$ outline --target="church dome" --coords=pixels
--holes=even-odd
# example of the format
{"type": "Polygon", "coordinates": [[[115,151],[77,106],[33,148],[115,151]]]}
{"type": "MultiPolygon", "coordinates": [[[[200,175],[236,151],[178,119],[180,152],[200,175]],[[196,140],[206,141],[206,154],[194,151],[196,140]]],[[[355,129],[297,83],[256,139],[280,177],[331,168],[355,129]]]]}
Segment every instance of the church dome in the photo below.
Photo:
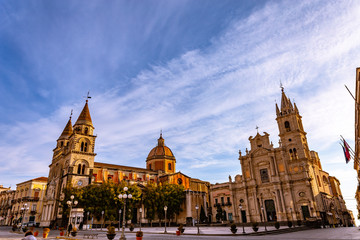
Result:
{"type": "Polygon", "coordinates": [[[160,138],[158,140],[158,145],[152,149],[148,155],[147,160],[158,159],[168,159],[175,160],[175,159],[174,155],[169,147],[165,146],[164,141],[163,137],[162,139],[162,134],[160,134],[160,138]]]}

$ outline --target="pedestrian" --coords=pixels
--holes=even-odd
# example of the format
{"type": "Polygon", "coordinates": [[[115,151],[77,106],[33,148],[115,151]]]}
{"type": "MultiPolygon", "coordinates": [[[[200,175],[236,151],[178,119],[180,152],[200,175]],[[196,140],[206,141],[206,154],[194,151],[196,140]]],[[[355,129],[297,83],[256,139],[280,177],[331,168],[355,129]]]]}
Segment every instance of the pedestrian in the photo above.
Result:
{"type": "Polygon", "coordinates": [[[21,240],[37,240],[35,236],[32,235],[34,234],[30,231],[28,231],[25,233],[25,237],[21,240]]]}

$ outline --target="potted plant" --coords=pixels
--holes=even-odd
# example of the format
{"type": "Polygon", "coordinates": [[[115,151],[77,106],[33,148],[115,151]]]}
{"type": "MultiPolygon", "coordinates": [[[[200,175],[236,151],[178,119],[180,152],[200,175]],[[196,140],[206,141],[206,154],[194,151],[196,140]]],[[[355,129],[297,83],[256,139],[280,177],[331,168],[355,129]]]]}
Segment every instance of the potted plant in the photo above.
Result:
{"type": "Polygon", "coordinates": [[[38,236],[39,232],[37,229],[36,232],[35,230],[33,234],[36,238],[38,236]]]}
{"type": "Polygon", "coordinates": [[[280,228],[280,223],[279,222],[275,222],[275,228],[278,229],[280,228]]]}
{"type": "Polygon", "coordinates": [[[50,229],[48,228],[44,228],[43,231],[43,238],[47,238],[50,231],[50,229]]]}
{"type": "Polygon", "coordinates": [[[73,227],[71,233],[71,234],[74,238],[77,234],[77,228],[75,227],[73,227]]]}
{"type": "Polygon", "coordinates": [[[297,220],[297,225],[300,226],[302,225],[302,221],[301,220],[297,220]]]}
{"type": "Polygon", "coordinates": [[[237,230],[236,224],[232,223],[234,224],[231,224],[230,229],[233,234],[236,234],[237,230]]]}
{"type": "Polygon", "coordinates": [[[142,240],[143,234],[143,232],[141,231],[137,231],[136,234],[136,240],[142,240]]]}
{"type": "Polygon", "coordinates": [[[106,228],[108,229],[107,234],[107,238],[110,240],[114,239],[116,235],[115,231],[115,227],[110,225],[106,228]]]}
{"type": "Polygon", "coordinates": [[[17,231],[18,228],[16,224],[15,223],[12,227],[12,231],[15,231],[13,232],[17,231]]]}
{"type": "Polygon", "coordinates": [[[258,229],[258,224],[259,223],[255,222],[253,224],[252,222],[252,227],[255,232],[257,232],[259,228],[258,229]]]}
{"type": "Polygon", "coordinates": [[[59,227],[60,235],[60,236],[64,236],[64,230],[66,230],[62,227],[59,227]]]}
{"type": "Polygon", "coordinates": [[[293,224],[292,221],[288,221],[287,224],[289,228],[291,228],[293,224]]]}
{"type": "Polygon", "coordinates": [[[178,228],[178,231],[181,233],[179,234],[183,234],[185,230],[184,225],[182,224],[180,224],[178,228]]]}
{"type": "Polygon", "coordinates": [[[129,229],[131,231],[135,230],[134,229],[134,225],[132,224],[130,224],[129,229]]]}

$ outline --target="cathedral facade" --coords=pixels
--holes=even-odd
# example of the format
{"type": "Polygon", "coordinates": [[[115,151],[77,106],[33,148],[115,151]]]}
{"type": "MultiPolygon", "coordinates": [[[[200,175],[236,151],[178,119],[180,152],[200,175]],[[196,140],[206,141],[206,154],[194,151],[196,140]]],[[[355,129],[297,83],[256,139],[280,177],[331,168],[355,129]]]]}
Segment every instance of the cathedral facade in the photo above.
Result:
{"type": "MultiPolygon", "coordinates": [[[[161,134],[155,147],[151,149],[146,160],[146,168],[119,165],[99,162],[95,162],[95,140],[94,129],[88,105],[88,100],[85,105],[76,122],[73,126],[70,117],[63,131],[57,141],[56,147],[53,151],[53,158],[50,166],[46,194],[44,200],[43,212],[40,226],[50,226],[54,224],[60,225],[62,220],[62,210],[59,203],[64,199],[64,188],[68,185],[78,187],[82,187],[92,184],[101,184],[105,182],[121,183],[123,180],[129,184],[136,184],[141,187],[145,186],[149,183],[165,183],[183,185],[186,193],[186,200],[181,208],[185,210],[177,216],[176,221],[180,223],[191,223],[196,217],[196,213],[195,206],[205,209],[206,216],[209,205],[209,191],[210,183],[189,177],[180,172],[176,172],[176,159],[170,148],[165,145],[165,141],[161,134]]],[[[132,212],[137,216],[141,215],[142,222],[146,223],[146,211],[139,211],[139,208],[132,212]]],[[[80,215],[81,222],[83,215],[80,215]]]]}
{"type": "Polygon", "coordinates": [[[346,208],[340,189],[340,182],[322,169],[318,153],[309,149],[306,134],[302,122],[302,118],[296,104],[291,102],[282,89],[281,104],[280,109],[276,103],[276,119],[279,131],[279,146],[275,147],[269,139],[269,134],[265,132],[261,136],[258,132],[255,137],[249,137],[250,145],[250,150],[246,149],[245,156],[239,150],[239,157],[242,173],[236,176],[234,182],[229,176],[229,182],[211,185],[211,203],[214,207],[211,213],[219,219],[234,221],[242,223],[255,222],[280,222],[302,220],[320,220],[324,224],[348,224],[352,222],[349,212],[346,208]]]}

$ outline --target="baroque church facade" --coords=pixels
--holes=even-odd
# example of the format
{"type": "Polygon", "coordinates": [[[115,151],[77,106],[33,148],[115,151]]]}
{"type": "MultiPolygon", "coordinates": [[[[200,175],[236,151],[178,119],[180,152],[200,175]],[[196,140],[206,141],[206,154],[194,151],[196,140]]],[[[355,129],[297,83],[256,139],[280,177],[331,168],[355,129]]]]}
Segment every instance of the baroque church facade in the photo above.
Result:
{"type": "Polygon", "coordinates": [[[329,174],[322,168],[318,153],[309,149],[306,134],[302,122],[302,118],[296,104],[291,102],[282,88],[280,109],[276,103],[276,119],[279,131],[279,147],[274,147],[267,132],[262,135],[258,133],[255,137],[249,137],[250,145],[250,150],[246,149],[245,156],[239,150],[239,157],[242,173],[236,176],[234,182],[229,176],[229,182],[211,185],[210,191],[211,193],[212,215],[221,214],[221,219],[232,220],[242,223],[255,222],[280,222],[302,220],[321,220],[323,224],[342,224],[347,225],[353,223],[351,217],[341,193],[339,180],[329,174]]]}
{"type": "MultiPolygon", "coordinates": [[[[97,162],[95,162],[96,153],[94,151],[96,138],[87,100],[75,124],[73,126],[70,117],[53,150],[53,158],[50,167],[46,193],[44,199],[43,211],[41,219],[40,226],[50,226],[53,224],[60,224],[62,219],[62,210],[59,203],[64,199],[63,189],[69,184],[76,187],[82,187],[92,184],[100,184],[107,182],[119,183],[124,180],[129,184],[136,184],[140,186],[145,186],[149,183],[167,183],[183,185],[186,193],[186,200],[181,208],[185,210],[177,216],[177,222],[185,223],[189,223],[196,219],[196,214],[195,205],[205,209],[206,216],[208,215],[207,210],[209,206],[209,193],[210,183],[189,177],[180,172],[176,172],[176,159],[170,148],[165,145],[165,141],[161,133],[158,140],[158,144],[150,151],[146,160],[146,168],[127,166],[97,162]]],[[[135,220],[141,214],[142,223],[146,223],[146,210],[141,212],[137,209],[133,212],[135,215],[135,220]]],[[[81,213],[78,221],[82,221],[83,213],[81,213]]]]}

